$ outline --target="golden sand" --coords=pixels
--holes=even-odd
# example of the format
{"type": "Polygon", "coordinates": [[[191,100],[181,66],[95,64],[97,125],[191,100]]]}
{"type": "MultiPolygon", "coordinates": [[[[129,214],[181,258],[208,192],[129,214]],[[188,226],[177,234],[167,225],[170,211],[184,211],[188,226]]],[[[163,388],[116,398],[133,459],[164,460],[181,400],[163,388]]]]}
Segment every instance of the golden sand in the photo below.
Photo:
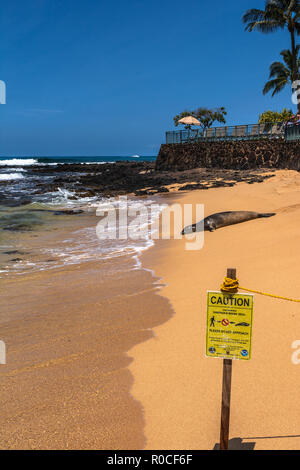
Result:
{"type": "Polygon", "coordinates": [[[153,327],[170,318],[171,308],[165,300],[156,295],[151,274],[146,271],[129,271],[125,261],[116,260],[103,263],[87,263],[58,270],[26,275],[1,282],[0,337],[7,345],[7,365],[0,365],[0,449],[139,449],[145,447],[143,407],[129,394],[134,379],[128,368],[131,360],[126,353],[132,346],[151,337],[153,327]]]}
{"type": "MultiPolygon", "coordinates": [[[[300,174],[293,171],[277,171],[276,177],[259,184],[240,184],[230,187],[171,195],[170,202],[183,203],[205,203],[205,215],[226,210],[247,210],[278,213],[272,219],[258,219],[205,234],[205,247],[199,251],[185,251],[185,239],[160,241],[142,256],[143,265],[154,270],[166,286],[157,295],[150,272],[137,270],[126,274],[120,269],[117,278],[97,262],[17,277],[1,282],[0,337],[7,345],[7,365],[0,368],[0,440],[2,449],[93,449],[213,449],[219,440],[222,360],[205,358],[206,290],[218,289],[229,267],[235,267],[242,285],[284,296],[300,298],[300,174]]],[[[230,437],[233,448],[247,448],[248,443],[255,443],[255,449],[300,449],[300,366],[292,363],[292,343],[300,337],[300,304],[286,302],[255,295],[252,358],[250,362],[234,361],[233,370],[230,437]]]]}
{"type": "MultiPolygon", "coordinates": [[[[222,360],[205,358],[206,290],[218,290],[228,267],[235,267],[241,283],[246,287],[300,299],[300,173],[284,170],[275,172],[277,176],[260,184],[239,184],[234,187],[184,193],[175,203],[205,203],[205,215],[217,212],[232,210],[247,210],[261,212],[276,212],[277,216],[270,219],[259,219],[220,229],[213,233],[205,232],[205,247],[199,251],[185,251],[185,240],[160,241],[142,256],[143,265],[152,269],[167,285],[159,294],[169,299],[175,312],[171,320],[155,329],[155,337],[134,347],[129,353],[133,358],[130,368],[134,376],[133,395],[144,407],[146,449],[213,449],[219,438],[222,360]]],[[[294,365],[291,359],[293,351],[291,344],[300,337],[300,304],[287,302],[256,295],[254,313],[252,361],[248,362],[233,361],[230,437],[234,448],[244,448],[250,443],[255,443],[255,449],[300,449],[300,365],[294,365]]]]}

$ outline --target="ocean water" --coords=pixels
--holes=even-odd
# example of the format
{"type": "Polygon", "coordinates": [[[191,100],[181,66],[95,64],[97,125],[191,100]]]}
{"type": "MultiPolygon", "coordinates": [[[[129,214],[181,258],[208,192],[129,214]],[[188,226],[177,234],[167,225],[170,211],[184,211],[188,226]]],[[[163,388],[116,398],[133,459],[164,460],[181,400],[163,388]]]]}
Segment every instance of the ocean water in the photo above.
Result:
{"type": "Polygon", "coordinates": [[[68,163],[106,163],[120,161],[155,161],[157,156],[145,156],[133,155],[131,156],[98,156],[90,157],[80,156],[66,157],[62,156],[44,157],[35,157],[31,156],[27,157],[0,157],[0,166],[8,166],[12,165],[21,167],[34,165],[39,164],[43,164],[47,165],[51,164],[68,163]]]}
{"type": "MultiPolygon", "coordinates": [[[[55,203],[64,202],[65,199],[70,199],[71,194],[68,195],[63,189],[54,194],[51,192],[42,196],[39,194],[35,196],[40,183],[47,183],[50,185],[54,178],[61,175],[55,172],[55,167],[60,164],[82,164],[82,174],[86,173],[89,164],[99,164],[131,161],[129,162],[155,161],[156,156],[142,156],[134,155],[132,156],[118,156],[80,157],[76,156],[72,157],[0,157],[0,205],[9,206],[7,205],[16,206],[26,203],[26,198],[32,202],[41,202],[50,203],[54,201],[55,203]],[[37,167],[45,170],[47,166],[52,170],[51,175],[41,171],[41,173],[36,171],[37,167]]],[[[72,175],[70,168],[70,177],[72,175]]]]}
{"type": "MultiPolygon", "coordinates": [[[[150,211],[151,204],[161,204],[160,196],[141,200],[136,197],[130,198],[126,201],[118,198],[105,198],[100,195],[91,197],[77,197],[76,192],[61,188],[41,194],[36,190],[43,179],[48,178],[50,184],[52,176],[30,170],[38,165],[44,166],[49,165],[54,166],[60,163],[83,163],[83,171],[87,171],[84,164],[95,163],[101,164],[118,161],[154,161],[156,157],[90,157],[12,158],[0,157],[0,277],[5,277],[13,275],[22,275],[33,272],[60,268],[66,265],[74,265],[90,261],[97,261],[104,262],[111,259],[130,257],[132,261],[131,269],[140,269],[139,255],[154,244],[151,238],[152,224],[162,210],[150,211]],[[149,209],[149,231],[147,236],[142,239],[134,240],[128,239],[122,240],[118,239],[98,240],[96,229],[99,219],[97,213],[113,207],[117,213],[126,204],[128,209],[137,209],[141,203],[149,209]]],[[[135,221],[129,221],[133,226],[135,221]]]]}
{"type": "Polygon", "coordinates": [[[52,167],[61,163],[70,164],[75,163],[84,164],[100,164],[118,161],[155,161],[155,157],[143,157],[133,156],[129,157],[39,157],[15,158],[0,157],[0,278],[12,275],[23,275],[37,271],[60,268],[66,265],[72,265],[90,261],[105,261],[126,256],[132,258],[131,269],[140,269],[139,255],[154,244],[151,238],[152,223],[159,215],[161,208],[154,211],[149,211],[149,234],[142,239],[134,240],[127,239],[123,240],[115,239],[101,240],[97,237],[96,228],[99,221],[96,210],[103,211],[108,205],[115,208],[116,212],[122,208],[122,204],[127,204],[127,208],[138,208],[141,203],[148,208],[152,203],[162,204],[161,198],[155,197],[141,200],[135,197],[125,201],[118,198],[105,198],[101,195],[90,197],[77,197],[75,191],[71,191],[61,188],[41,194],[37,190],[42,180],[50,185],[55,173],[45,174],[30,170],[39,165],[43,167],[48,165],[52,167]]]}

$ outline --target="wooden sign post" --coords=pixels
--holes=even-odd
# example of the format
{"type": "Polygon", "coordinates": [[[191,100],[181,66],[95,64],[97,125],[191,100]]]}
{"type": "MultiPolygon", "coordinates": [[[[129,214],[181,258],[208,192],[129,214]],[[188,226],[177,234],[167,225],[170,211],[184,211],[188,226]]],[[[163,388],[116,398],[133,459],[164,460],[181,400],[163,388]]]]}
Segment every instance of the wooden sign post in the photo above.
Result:
{"type": "MultiPolygon", "coordinates": [[[[230,410],[232,367],[232,360],[250,361],[251,357],[252,349],[252,335],[253,313],[254,296],[251,294],[239,294],[237,288],[230,291],[207,291],[206,350],[206,357],[211,358],[218,358],[223,360],[222,402],[221,415],[220,444],[220,450],[228,450],[229,434],[230,410]]],[[[227,278],[236,280],[236,269],[227,269],[227,278]]]]}
{"type": "MultiPolygon", "coordinates": [[[[221,417],[220,440],[220,450],[228,450],[229,435],[230,413],[231,388],[232,370],[232,359],[223,359],[223,373],[222,394],[221,417]]],[[[227,269],[227,277],[234,280],[236,279],[236,269],[227,269]]]]}

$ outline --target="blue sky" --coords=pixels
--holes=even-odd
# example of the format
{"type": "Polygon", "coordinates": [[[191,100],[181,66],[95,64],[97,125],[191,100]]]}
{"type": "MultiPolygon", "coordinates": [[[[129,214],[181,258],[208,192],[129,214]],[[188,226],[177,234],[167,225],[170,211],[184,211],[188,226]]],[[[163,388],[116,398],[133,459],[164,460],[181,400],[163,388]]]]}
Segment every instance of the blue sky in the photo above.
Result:
{"type": "Polygon", "coordinates": [[[262,95],[262,88],[267,78],[270,63],[280,58],[279,51],[290,46],[288,32],[279,32],[269,35],[245,32],[241,17],[247,8],[263,8],[265,0],[215,0],[211,3],[200,0],[127,0],[102,1],[98,0],[16,0],[1,4],[0,78],[7,84],[7,104],[0,106],[0,123],[1,155],[23,156],[84,155],[156,155],[165,132],[173,128],[173,116],[186,109],[194,109],[200,106],[214,107],[225,106],[228,112],[228,125],[257,122],[258,114],[267,109],[293,108],[289,89],[274,98],[262,95]]]}

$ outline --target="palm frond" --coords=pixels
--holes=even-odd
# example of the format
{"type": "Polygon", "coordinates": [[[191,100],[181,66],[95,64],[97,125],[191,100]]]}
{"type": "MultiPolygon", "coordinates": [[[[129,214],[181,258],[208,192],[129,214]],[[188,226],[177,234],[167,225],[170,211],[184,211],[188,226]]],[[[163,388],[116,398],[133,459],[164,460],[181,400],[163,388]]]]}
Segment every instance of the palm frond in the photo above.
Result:
{"type": "Polygon", "coordinates": [[[268,6],[270,7],[266,7],[265,14],[265,18],[268,20],[275,20],[278,24],[285,25],[288,19],[288,17],[285,11],[280,8],[273,6],[268,6]]]}
{"type": "Polygon", "coordinates": [[[290,50],[282,50],[280,54],[283,58],[284,62],[289,69],[292,70],[293,66],[293,56],[290,50]]]}
{"type": "Polygon", "coordinates": [[[265,15],[265,11],[264,10],[256,9],[249,9],[251,10],[247,10],[242,19],[245,24],[249,22],[259,21],[264,19],[265,15]]]}
{"type": "Polygon", "coordinates": [[[287,85],[289,84],[288,81],[283,80],[279,81],[278,79],[278,82],[272,94],[272,98],[273,97],[277,94],[281,92],[286,86],[287,85]]]}
{"type": "Polygon", "coordinates": [[[273,90],[272,96],[273,96],[278,93],[289,83],[288,80],[282,79],[277,79],[279,78],[268,81],[263,88],[263,93],[264,95],[273,90]]]}
{"type": "Polygon", "coordinates": [[[263,89],[263,94],[265,94],[272,90],[273,90],[272,96],[278,93],[287,85],[295,80],[295,77],[299,76],[300,62],[300,57],[298,57],[300,45],[297,45],[296,48],[297,60],[296,64],[297,66],[297,70],[295,74],[294,68],[293,57],[291,51],[287,49],[284,50],[280,53],[283,59],[284,63],[278,61],[274,62],[270,65],[269,81],[265,85],[263,89]]]}
{"type": "Polygon", "coordinates": [[[274,7],[279,8],[283,10],[287,9],[289,7],[292,0],[266,0],[266,8],[269,7],[274,7]]]}
{"type": "Polygon", "coordinates": [[[275,31],[279,28],[284,28],[286,22],[282,18],[278,18],[271,15],[271,14],[267,15],[265,11],[259,10],[248,10],[243,17],[243,21],[246,25],[244,30],[251,32],[254,30],[264,33],[269,33],[275,31]]]}
{"type": "Polygon", "coordinates": [[[250,9],[244,14],[242,20],[244,24],[246,24],[245,30],[248,31],[252,31],[254,28],[257,22],[260,22],[265,20],[265,13],[263,10],[255,9],[250,9]]]}
{"type": "Polygon", "coordinates": [[[269,80],[265,85],[263,89],[263,93],[264,95],[266,94],[274,88],[276,87],[278,80],[276,79],[272,79],[274,80],[269,80]]]}
{"type": "Polygon", "coordinates": [[[298,4],[297,0],[290,0],[289,5],[287,7],[287,16],[290,16],[294,11],[295,13],[296,6],[297,8],[297,2],[298,4]]]}
{"type": "Polygon", "coordinates": [[[299,5],[299,0],[266,0],[266,7],[273,7],[278,8],[284,11],[291,12],[295,11],[299,5]]]}
{"type": "Polygon", "coordinates": [[[265,20],[261,22],[257,22],[253,28],[260,32],[267,34],[270,33],[277,31],[278,29],[282,29],[285,27],[285,23],[277,20],[275,19],[265,19],[265,20]]]}
{"type": "Polygon", "coordinates": [[[271,64],[270,69],[270,73],[269,78],[277,77],[280,76],[284,76],[289,77],[291,71],[280,62],[275,62],[271,64]]]}
{"type": "Polygon", "coordinates": [[[297,34],[300,34],[300,25],[297,19],[300,18],[300,4],[299,0],[266,0],[265,10],[251,9],[246,12],[243,17],[243,21],[246,25],[244,30],[251,32],[254,30],[264,33],[268,33],[276,31],[278,29],[283,29],[286,27],[290,28],[291,26],[296,30],[297,34]]]}

